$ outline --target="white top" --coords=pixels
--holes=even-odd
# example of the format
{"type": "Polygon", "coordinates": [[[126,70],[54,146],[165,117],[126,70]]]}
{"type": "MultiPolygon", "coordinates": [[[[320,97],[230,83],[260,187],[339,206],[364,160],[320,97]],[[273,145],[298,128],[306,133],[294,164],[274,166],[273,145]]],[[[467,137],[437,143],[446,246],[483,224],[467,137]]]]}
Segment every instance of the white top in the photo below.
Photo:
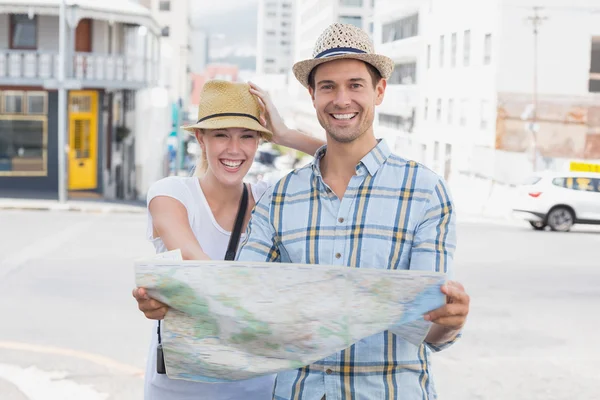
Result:
{"type": "MultiPolygon", "coordinates": [[[[197,400],[201,399],[222,400],[262,400],[272,398],[275,375],[227,383],[199,383],[187,381],[169,379],[166,375],[156,374],[156,351],[158,340],[156,329],[158,325],[154,325],[152,332],[152,337],[145,377],[145,400],[197,400]]],[[[147,195],[147,205],[154,198],[158,196],[167,196],[175,199],[182,203],[187,210],[189,223],[199,243],[211,259],[223,260],[229,242],[230,234],[217,223],[205,197],[203,193],[197,177],[168,177],[154,183],[150,188],[147,195]]],[[[152,217],[148,211],[148,220],[147,237],[153,244],[157,253],[168,251],[160,238],[153,238],[153,230],[152,217]]],[[[267,189],[268,185],[264,181],[251,186],[251,194],[257,202],[267,189]]],[[[241,243],[245,235],[243,233],[239,243],[241,243]]]]}

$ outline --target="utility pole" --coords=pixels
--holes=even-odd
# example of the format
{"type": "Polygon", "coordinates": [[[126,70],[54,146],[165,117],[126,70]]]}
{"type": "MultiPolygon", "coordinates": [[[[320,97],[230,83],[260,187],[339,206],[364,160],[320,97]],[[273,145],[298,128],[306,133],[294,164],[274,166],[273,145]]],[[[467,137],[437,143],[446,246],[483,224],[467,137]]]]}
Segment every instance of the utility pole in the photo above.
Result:
{"type": "Polygon", "coordinates": [[[532,23],[534,40],[533,63],[533,92],[532,96],[533,103],[533,107],[531,115],[531,120],[530,129],[533,140],[533,171],[537,171],[537,154],[538,150],[537,141],[537,134],[536,130],[538,129],[537,125],[538,97],[538,38],[539,28],[543,21],[547,20],[547,17],[542,17],[539,13],[543,8],[535,5],[533,8],[533,16],[528,17],[528,21],[532,23]]]}
{"type": "Polygon", "coordinates": [[[67,103],[65,82],[66,52],[66,5],[65,0],[61,0],[59,12],[59,61],[57,78],[58,78],[58,162],[58,194],[60,204],[67,202],[67,176],[66,153],[66,137],[67,103]]]}

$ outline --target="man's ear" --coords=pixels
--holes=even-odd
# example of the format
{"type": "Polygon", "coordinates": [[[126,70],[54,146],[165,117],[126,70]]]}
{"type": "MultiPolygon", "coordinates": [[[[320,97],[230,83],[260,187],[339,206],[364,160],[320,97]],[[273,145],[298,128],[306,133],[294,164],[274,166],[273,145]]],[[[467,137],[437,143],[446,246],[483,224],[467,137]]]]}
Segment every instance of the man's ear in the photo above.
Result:
{"type": "Polygon", "coordinates": [[[387,81],[384,79],[380,79],[375,88],[376,94],[376,100],[374,104],[379,105],[383,102],[384,98],[385,90],[387,86],[387,81]]]}
{"type": "Polygon", "coordinates": [[[308,90],[311,97],[312,103],[313,101],[313,105],[314,107],[315,99],[315,92],[314,88],[313,88],[309,86],[308,90]]]}

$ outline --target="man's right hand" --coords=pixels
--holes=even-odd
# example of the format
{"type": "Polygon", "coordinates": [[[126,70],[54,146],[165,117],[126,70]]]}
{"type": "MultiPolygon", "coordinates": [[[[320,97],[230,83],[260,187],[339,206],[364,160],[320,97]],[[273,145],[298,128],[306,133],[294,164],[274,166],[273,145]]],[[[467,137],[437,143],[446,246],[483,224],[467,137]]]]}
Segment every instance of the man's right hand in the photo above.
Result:
{"type": "Polygon", "coordinates": [[[156,320],[162,320],[167,313],[169,306],[149,297],[145,288],[135,288],[132,292],[133,297],[135,298],[138,303],[139,310],[143,312],[146,318],[156,320]]]}

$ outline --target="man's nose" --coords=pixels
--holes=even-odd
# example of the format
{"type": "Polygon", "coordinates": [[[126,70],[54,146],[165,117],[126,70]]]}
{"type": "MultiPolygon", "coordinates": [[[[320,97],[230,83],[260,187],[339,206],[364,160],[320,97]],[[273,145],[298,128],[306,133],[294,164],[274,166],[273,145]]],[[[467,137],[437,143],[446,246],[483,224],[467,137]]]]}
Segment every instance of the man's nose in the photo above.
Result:
{"type": "Polygon", "coordinates": [[[345,89],[339,89],[336,94],[335,100],[334,101],[334,105],[340,108],[345,108],[349,106],[351,102],[351,100],[349,94],[345,89]]]}

